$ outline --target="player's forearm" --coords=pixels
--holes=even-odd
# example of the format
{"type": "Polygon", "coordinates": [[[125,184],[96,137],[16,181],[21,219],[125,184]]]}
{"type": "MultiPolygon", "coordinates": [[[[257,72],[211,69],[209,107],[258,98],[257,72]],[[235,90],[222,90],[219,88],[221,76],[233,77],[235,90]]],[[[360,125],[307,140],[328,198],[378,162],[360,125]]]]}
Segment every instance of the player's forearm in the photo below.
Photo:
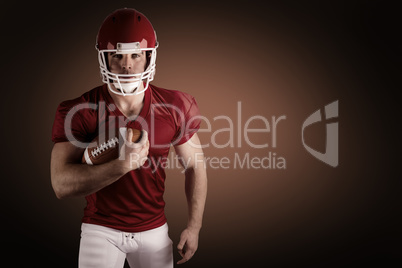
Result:
{"type": "Polygon", "coordinates": [[[74,197],[79,196],[85,196],[95,192],[109,185],[117,180],[126,173],[116,167],[118,159],[101,165],[91,165],[72,163],[68,163],[52,171],[52,181],[53,187],[58,198],[74,197]]]}
{"type": "Polygon", "coordinates": [[[204,167],[200,167],[196,168],[191,167],[186,169],[185,175],[186,179],[185,186],[186,195],[188,203],[188,212],[189,216],[188,223],[188,228],[196,230],[200,230],[202,226],[202,220],[204,211],[207,192],[207,178],[206,171],[204,167]]]}

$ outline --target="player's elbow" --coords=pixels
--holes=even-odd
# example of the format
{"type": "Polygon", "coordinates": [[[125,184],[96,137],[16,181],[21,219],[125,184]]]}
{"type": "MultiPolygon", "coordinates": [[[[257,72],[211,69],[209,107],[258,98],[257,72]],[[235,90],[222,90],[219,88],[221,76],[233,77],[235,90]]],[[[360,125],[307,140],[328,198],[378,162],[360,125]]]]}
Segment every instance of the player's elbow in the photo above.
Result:
{"type": "Polygon", "coordinates": [[[63,182],[64,180],[61,174],[57,172],[53,169],[52,171],[51,169],[51,183],[53,190],[55,194],[58,199],[62,199],[66,198],[70,196],[70,194],[67,187],[66,186],[63,182]]]}
{"type": "Polygon", "coordinates": [[[68,194],[64,191],[59,189],[55,189],[54,187],[54,191],[56,196],[59,200],[64,199],[68,197],[68,194]]]}
{"type": "Polygon", "coordinates": [[[73,197],[75,196],[74,192],[67,189],[67,188],[60,185],[56,185],[58,186],[53,186],[53,189],[55,194],[57,198],[61,200],[66,198],[73,197]]]}
{"type": "Polygon", "coordinates": [[[54,189],[55,194],[56,196],[59,200],[67,198],[66,197],[66,195],[61,191],[56,190],[54,189]]]}
{"type": "Polygon", "coordinates": [[[63,199],[69,196],[68,195],[68,194],[64,187],[61,184],[55,177],[55,175],[53,175],[51,179],[51,182],[53,190],[55,194],[58,199],[63,199]]]}
{"type": "Polygon", "coordinates": [[[71,183],[71,179],[65,174],[61,173],[60,174],[54,173],[51,176],[51,183],[53,190],[55,194],[58,199],[63,199],[73,197],[83,196],[87,195],[86,193],[79,190],[75,184],[71,183]]]}
{"type": "Polygon", "coordinates": [[[50,173],[51,183],[53,190],[55,194],[58,199],[63,199],[69,197],[73,195],[73,186],[69,183],[71,176],[71,172],[69,169],[68,162],[71,157],[71,153],[65,153],[71,151],[71,148],[68,146],[73,146],[67,142],[63,143],[56,143],[53,148],[51,156],[50,167],[50,173]]]}

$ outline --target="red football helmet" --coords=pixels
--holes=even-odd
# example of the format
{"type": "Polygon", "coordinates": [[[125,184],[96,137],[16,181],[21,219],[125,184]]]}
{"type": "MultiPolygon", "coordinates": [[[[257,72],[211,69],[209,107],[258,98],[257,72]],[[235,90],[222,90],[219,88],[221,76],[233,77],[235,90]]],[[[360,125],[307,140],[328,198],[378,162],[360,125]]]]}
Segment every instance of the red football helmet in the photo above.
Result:
{"type": "Polygon", "coordinates": [[[143,92],[149,87],[149,82],[153,80],[155,72],[156,62],[156,51],[158,44],[156,34],[150,21],[141,13],[133,9],[125,8],[116,10],[105,19],[99,30],[97,37],[96,47],[98,51],[99,64],[103,82],[108,84],[109,89],[113,92],[120,95],[135,95],[143,92]],[[144,72],[133,75],[131,74],[118,74],[110,72],[108,67],[107,56],[107,52],[113,52],[117,54],[123,54],[142,53],[143,50],[150,55],[144,72]],[[142,82],[144,87],[139,87],[142,82]],[[111,85],[113,83],[115,90],[111,85]]]}

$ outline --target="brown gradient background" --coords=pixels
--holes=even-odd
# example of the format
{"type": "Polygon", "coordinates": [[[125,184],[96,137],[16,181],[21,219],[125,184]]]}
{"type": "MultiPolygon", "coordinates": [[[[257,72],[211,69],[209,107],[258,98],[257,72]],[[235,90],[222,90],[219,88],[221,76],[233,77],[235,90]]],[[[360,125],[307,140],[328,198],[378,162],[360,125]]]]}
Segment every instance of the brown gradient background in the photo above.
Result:
{"type": "MultiPolygon", "coordinates": [[[[271,133],[249,135],[254,143],[269,143],[269,149],[251,149],[244,140],[241,148],[205,148],[205,155],[232,158],[235,153],[264,157],[270,151],[286,158],[287,170],[241,169],[208,169],[209,187],[208,198],[198,251],[192,260],[182,267],[254,267],[260,264],[269,267],[348,267],[371,264],[385,266],[401,263],[401,242],[400,177],[397,163],[400,144],[397,140],[397,99],[394,92],[402,87],[395,77],[400,75],[400,43],[395,41],[400,32],[396,17],[396,7],[377,1],[352,1],[327,4],[299,1],[272,4],[259,1],[204,1],[196,2],[111,1],[106,4],[68,1],[44,4],[9,3],[2,7],[2,73],[1,138],[3,148],[1,180],[1,209],[2,243],[6,250],[3,260],[9,259],[16,265],[45,267],[76,267],[80,235],[80,222],[85,203],[82,198],[57,200],[50,185],[49,163],[51,148],[51,129],[57,105],[64,100],[76,97],[101,83],[94,44],[97,31],[104,18],[115,9],[126,6],[138,9],[150,19],[156,29],[160,43],[158,53],[155,85],[187,92],[196,97],[202,114],[211,120],[213,130],[229,127],[223,120],[212,122],[214,116],[225,115],[235,119],[237,102],[242,101],[243,125],[250,116],[261,115],[266,117],[286,115],[287,119],[278,123],[277,148],[271,148],[271,133]],[[301,140],[301,125],[310,114],[334,100],[339,100],[339,167],[333,168],[317,160],[303,148],[301,140]]],[[[176,169],[167,171],[166,209],[171,236],[176,246],[187,217],[183,175],[176,169]]],[[[325,123],[319,123],[305,130],[309,146],[324,150],[325,123]]],[[[210,135],[201,132],[200,137],[204,143],[210,142],[210,135]]],[[[217,136],[222,145],[228,138],[225,133],[217,136]]]]}

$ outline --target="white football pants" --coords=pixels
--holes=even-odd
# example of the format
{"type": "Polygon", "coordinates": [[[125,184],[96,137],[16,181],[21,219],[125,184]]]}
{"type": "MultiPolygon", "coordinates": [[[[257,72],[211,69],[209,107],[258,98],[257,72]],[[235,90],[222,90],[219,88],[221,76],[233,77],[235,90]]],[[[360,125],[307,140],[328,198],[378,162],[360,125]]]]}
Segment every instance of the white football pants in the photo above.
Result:
{"type": "Polygon", "coordinates": [[[173,268],[173,262],[172,241],[168,235],[168,227],[167,223],[160,227],[148,231],[133,233],[124,232],[114,229],[98,225],[82,223],[82,228],[79,255],[79,267],[82,268],[123,268],[126,257],[131,268],[173,268]]]}

